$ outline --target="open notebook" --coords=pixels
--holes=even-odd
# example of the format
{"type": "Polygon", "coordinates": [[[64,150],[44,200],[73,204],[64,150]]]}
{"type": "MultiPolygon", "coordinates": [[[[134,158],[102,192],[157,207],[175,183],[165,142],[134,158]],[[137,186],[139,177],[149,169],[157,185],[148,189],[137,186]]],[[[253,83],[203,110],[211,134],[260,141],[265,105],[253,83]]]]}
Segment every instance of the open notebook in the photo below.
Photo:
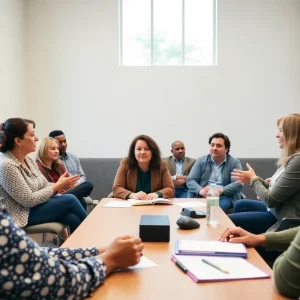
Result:
{"type": "Polygon", "coordinates": [[[167,199],[161,198],[156,198],[158,199],[148,200],[140,200],[128,199],[129,202],[134,206],[144,205],[161,204],[165,204],[172,205],[172,201],[167,199]]]}
{"type": "Polygon", "coordinates": [[[177,240],[175,244],[175,254],[180,255],[200,255],[204,256],[208,255],[209,256],[227,256],[240,257],[247,258],[247,248],[241,243],[234,244],[232,243],[216,241],[211,241],[189,240],[177,240]]]}
{"type": "Polygon", "coordinates": [[[179,261],[181,266],[185,268],[187,274],[191,277],[193,281],[198,282],[220,281],[235,280],[248,279],[263,278],[267,278],[271,276],[263,272],[259,269],[242,258],[232,257],[217,257],[199,256],[173,255],[171,259],[175,264],[179,261]],[[226,273],[221,271],[204,262],[203,263],[203,259],[208,261],[218,266],[224,270],[229,271],[226,273]]]}

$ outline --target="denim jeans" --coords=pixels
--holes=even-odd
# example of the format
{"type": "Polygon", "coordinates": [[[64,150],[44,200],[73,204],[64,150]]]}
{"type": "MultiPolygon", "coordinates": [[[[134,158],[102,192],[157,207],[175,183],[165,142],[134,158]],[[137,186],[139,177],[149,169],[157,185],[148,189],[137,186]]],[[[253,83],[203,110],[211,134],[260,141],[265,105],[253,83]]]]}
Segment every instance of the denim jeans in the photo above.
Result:
{"type": "Polygon", "coordinates": [[[256,200],[248,200],[244,199],[236,202],[233,214],[227,215],[235,225],[240,227],[252,233],[256,234],[260,234],[265,232],[273,225],[277,222],[276,218],[272,213],[268,211],[267,206],[263,202],[256,200]]]}
{"type": "Polygon", "coordinates": [[[74,188],[67,191],[63,194],[71,194],[77,197],[84,209],[86,210],[86,204],[84,199],[82,198],[89,196],[93,189],[93,183],[87,181],[80,184],[74,188]]]}
{"type": "Polygon", "coordinates": [[[59,222],[66,225],[70,226],[70,233],[74,232],[76,228],[80,225],[82,221],[86,218],[87,214],[76,197],[73,195],[67,194],[63,194],[59,196],[53,196],[46,202],[31,208],[30,209],[28,221],[28,225],[34,225],[51,222],[59,222]]]}
{"type": "Polygon", "coordinates": [[[175,198],[188,198],[188,191],[186,189],[182,188],[175,188],[175,198]]]}
{"type": "MultiPolygon", "coordinates": [[[[232,203],[231,199],[227,196],[221,195],[219,198],[219,205],[222,210],[226,213],[228,209],[232,207],[233,206],[232,203]]],[[[200,194],[198,197],[193,194],[189,193],[189,196],[192,198],[203,198],[200,194]]]]}

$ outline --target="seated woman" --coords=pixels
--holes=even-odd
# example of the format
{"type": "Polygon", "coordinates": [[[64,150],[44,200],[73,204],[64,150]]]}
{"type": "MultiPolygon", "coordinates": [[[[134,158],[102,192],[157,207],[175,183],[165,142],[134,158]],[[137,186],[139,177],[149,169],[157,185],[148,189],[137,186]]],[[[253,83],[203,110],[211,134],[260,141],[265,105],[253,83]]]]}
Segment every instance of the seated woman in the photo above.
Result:
{"type": "MultiPolygon", "coordinates": [[[[66,173],[66,176],[70,177],[65,167],[61,160],[59,158],[59,148],[58,141],[52,137],[48,137],[43,139],[38,149],[36,162],[41,172],[49,182],[56,183],[62,175],[66,173]]],[[[86,209],[86,205],[82,195],[79,198],[77,191],[79,186],[78,185],[68,190],[61,190],[57,192],[60,194],[64,193],[67,194],[71,194],[77,197],[84,209],[86,209]]]]}
{"type": "Polygon", "coordinates": [[[232,171],[232,177],[240,183],[251,183],[252,187],[261,201],[253,200],[242,200],[237,202],[235,206],[234,213],[229,216],[235,225],[243,228],[252,233],[259,234],[267,231],[276,231],[278,228],[283,218],[287,217],[291,218],[300,217],[300,124],[300,114],[292,114],[285,117],[280,118],[277,122],[279,130],[276,136],[278,138],[280,147],[283,151],[281,159],[279,161],[279,168],[269,182],[262,179],[256,175],[254,170],[247,164],[248,171],[236,170],[232,171]]]}
{"type": "Polygon", "coordinates": [[[156,143],[151,137],[144,135],[139,135],[132,142],[129,149],[128,157],[121,160],[120,166],[116,174],[113,186],[113,193],[114,197],[124,199],[149,200],[160,198],[171,198],[174,194],[174,187],[172,179],[167,167],[166,162],[162,160],[159,148],[156,143]]]}
{"type": "Polygon", "coordinates": [[[274,250],[281,251],[288,250],[283,254],[277,258],[273,266],[273,276],[275,284],[279,292],[286,297],[295,298],[300,297],[300,283],[299,279],[300,275],[300,227],[294,228],[279,232],[273,232],[257,235],[252,234],[238,227],[236,228],[227,229],[219,239],[224,242],[227,241],[231,243],[242,243],[248,246],[260,246],[264,247],[268,250],[274,250]]]}
{"type": "Polygon", "coordinates": [[[142,253],[144,247],[140,239],[129,236],[123,236],[115,239],[110,246],[101,248],[70,249],[66,248],[41,248],[18,226],[7,212],[0,207],[0,244],[1,248],[0,263],[0,294],[2,299],[81,299],[86,297],[91,294],[96,287],[104,283],[105,278],[115,269],[128,267],[139,263],[142,253]]]}
{"type": "Polygon", "coordinates": [[[77,198],[73,195],[68,195],[52,196],[62,189],[68,189],[74,185],[79,178],[77,175],[68,177],[66,174],[62,175],[55,184],[49,183],[42,174],[33,160],[27,155],[35,151],[37,138],[34,131],[35,124],[33,121],[19,118],[11,118],[0,125],[0,142],[2,155],[0,155],[0,201],[10,213],[18,225],[22,227],[32,225],[51,222],[60,222],[69,226],[71,234],[77,228],[87,215],[77,198]]]}

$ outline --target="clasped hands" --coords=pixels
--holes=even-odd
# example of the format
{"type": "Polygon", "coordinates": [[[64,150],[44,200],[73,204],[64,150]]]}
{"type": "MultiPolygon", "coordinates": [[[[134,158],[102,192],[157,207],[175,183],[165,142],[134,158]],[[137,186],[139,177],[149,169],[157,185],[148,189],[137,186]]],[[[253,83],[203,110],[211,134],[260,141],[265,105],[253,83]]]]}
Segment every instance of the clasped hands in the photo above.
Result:
{"type": "Polygon", "coordinates": [[[182,178],[177,178],[179,179],[173,180],[173,183],[176,188],[177,187],[182,185],[185,184],[186,180],[182,178]]]}
{"type": "Polygon", "coordinates": [[[136,193],[131,193],[129,198],[131,199],[140,200],[150,200],[157,199],[159,197],[157,193],[152,193],[146,194],[145,192],[141,191],[136,193]]]}
{"type": "MultiPolygon", "coordinates": [[[[203,198],[205,198],[207,197],[207,194],[210,188],[210,186],[207,186],[203,188],[199,191],[199,193],[203,198]]],[[[217,190],[219,193],[220,196],[223,192],[223,190],[219,188],[217,190]]]]}

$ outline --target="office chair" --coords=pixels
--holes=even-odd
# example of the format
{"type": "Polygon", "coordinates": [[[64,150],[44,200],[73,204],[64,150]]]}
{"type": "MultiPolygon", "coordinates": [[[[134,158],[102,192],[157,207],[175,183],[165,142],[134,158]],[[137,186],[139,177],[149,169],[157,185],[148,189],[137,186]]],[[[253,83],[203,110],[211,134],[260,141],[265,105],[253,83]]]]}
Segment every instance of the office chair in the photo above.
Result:
{"type": "Polygon", "coordinates": [[[23,227],[24,231],[28,234],[42,234],[42,243],[45,243],[46,233],[50,233],[54,235],[56,243],[56,246],[60,247],[59,246],[59,234],[65,229],[66,225],[56,222],[50,222],[52,223],[47,223],[29,226],[23,227]]]}

